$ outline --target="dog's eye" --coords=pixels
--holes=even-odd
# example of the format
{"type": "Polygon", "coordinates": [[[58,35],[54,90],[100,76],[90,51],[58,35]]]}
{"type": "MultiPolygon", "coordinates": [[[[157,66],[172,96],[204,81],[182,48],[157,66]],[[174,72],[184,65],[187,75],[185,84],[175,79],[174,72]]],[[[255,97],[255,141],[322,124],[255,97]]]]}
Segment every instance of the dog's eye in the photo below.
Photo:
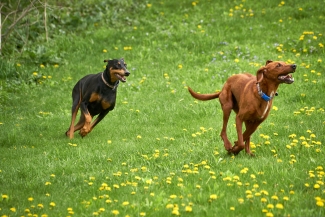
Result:
{"type": "Polygon", "coordinates": [[[279,62],[277,65],[277,67],[281,67],[282,66],[279,62]]]}

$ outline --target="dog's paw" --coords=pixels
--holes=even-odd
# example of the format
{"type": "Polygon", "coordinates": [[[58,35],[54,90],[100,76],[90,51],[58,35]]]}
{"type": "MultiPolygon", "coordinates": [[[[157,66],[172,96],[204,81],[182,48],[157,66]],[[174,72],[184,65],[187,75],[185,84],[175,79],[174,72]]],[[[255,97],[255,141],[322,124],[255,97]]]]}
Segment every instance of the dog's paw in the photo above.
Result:
{"type": "Polygon", "coordinates": [[[79,134],[82,136],[80,137],[85,137],[89,132],[90,131],[86,128],[82,128],[79,132],[79,134]]]}

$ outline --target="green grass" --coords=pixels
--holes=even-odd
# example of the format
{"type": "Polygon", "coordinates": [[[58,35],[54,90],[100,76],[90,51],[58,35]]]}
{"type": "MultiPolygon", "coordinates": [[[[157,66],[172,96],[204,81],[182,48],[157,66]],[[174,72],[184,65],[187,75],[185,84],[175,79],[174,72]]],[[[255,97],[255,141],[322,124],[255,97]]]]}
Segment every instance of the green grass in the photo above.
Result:
{"type": "MultiPolygon", "coordinates": [[[[274,2],[266,1],[234,1],[218,3],[213,1],[182,1],[156,1],[134,4],[120,20],[114,20],[113,26],[101,23],[79,34],[59,35],[43,46],[52,53],[59,53],[63,58],[60,64],[35,65],[24,58],[9,57],[2,61],[2,73],[0,83],[0,195],[0,216],[112,216],[118,213],[122,216],[300,216],[325,216],[324,156],[325,132],[324,96],[324,25],[325,16],[321,2],[297,1],[274,2]],[[187,85],[203,93],[213,92],[221,89],[225,81],[230,75],[245,72],[255,73],[268,59],[295,62],[298,66],[293,84],[280,86],[270,115],[251,138],[256,157],[252,158],[242,152],[237,156],[228,156],[219,137],[222,123],[222,112],[218,101],[198,102],[191,97],[186,89],[187,85]],[[121,84],[118,89],[117,105],[93,131],[83,139],[76,133],[73,140],[69,140],[64,134],[70,124],[71,91],[75,83],[84,75],[104,71],[103,59],[124,57],[131,73],[126,83],[121,84]]],[[[231,141],[236,141],[233,113],[228,128],[231,141]]]]}

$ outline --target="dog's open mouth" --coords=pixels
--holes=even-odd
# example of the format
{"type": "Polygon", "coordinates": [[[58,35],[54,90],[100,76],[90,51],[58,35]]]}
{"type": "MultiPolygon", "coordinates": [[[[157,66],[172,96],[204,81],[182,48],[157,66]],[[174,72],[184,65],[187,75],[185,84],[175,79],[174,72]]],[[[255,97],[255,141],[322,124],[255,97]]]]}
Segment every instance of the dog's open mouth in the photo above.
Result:
{"type": "Polygon", "coordinates": [[[120,81],[125,82],[126,82],[126,76],[121,75],[117,73],[114,74],[120,81]]]}
{"type": "Polygon", "coordinates": [[[288,75],[282,75],[278,76],[278,79],[283,82],[287,84],[290,84],[294,82],[294,79],[291,74],[286,74],[288,75]]]}

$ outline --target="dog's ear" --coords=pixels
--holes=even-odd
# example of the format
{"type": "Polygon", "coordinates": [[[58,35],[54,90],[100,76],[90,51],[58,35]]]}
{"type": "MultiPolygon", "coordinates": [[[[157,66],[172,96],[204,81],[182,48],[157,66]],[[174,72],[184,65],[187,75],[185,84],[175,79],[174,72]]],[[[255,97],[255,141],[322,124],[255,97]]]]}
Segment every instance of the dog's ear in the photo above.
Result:
{"type": "Polygon", "coordinates": [[[267,60],[265,65],[267,65],[272,62],[274,61],[270,60],[267,60]]]}
{"type": "Polygon", "coordinates": [[[257,83],[261,82],[264,76],[264,73],[267,69],[265,67],[261,67],[257,72],[256,76],[257,82],[257,83]]]}
{"type": "Polygon", "coordinates": [[[109,62],[109,60],[104,60],[104,62],[109,62]]]}

